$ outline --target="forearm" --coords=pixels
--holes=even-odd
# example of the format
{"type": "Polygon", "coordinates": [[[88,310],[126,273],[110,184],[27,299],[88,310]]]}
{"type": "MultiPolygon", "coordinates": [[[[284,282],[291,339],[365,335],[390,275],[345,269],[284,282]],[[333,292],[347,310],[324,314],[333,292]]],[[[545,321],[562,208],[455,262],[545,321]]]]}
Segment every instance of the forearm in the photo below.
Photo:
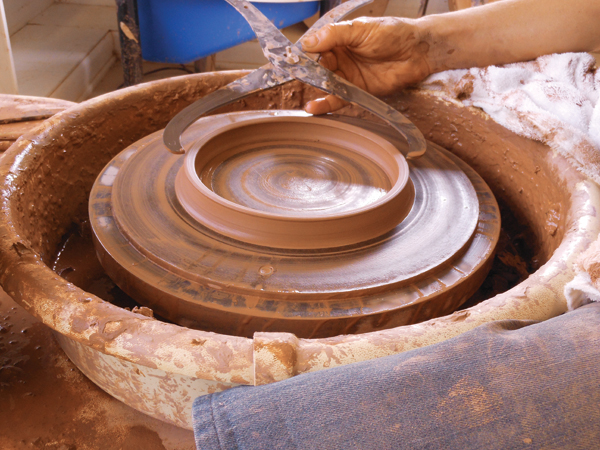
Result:
{"type": "Polygon", "coordinates": [[[495,3],[452,13],[428,16],[416,21],[420,33],[420,39],[428,45],[427,59],[432,73],[450,69],[477,67],[529,60],[545,54],[584,51],[600,51],[600,0],[506,0],[495,3]]]}

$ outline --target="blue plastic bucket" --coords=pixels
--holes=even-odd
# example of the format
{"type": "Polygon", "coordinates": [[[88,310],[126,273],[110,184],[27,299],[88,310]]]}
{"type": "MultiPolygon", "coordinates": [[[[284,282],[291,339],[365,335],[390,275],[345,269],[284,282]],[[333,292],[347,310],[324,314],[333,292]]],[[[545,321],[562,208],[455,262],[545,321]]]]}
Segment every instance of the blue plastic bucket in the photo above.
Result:
{"type": "MultiPolygon", "coordinates": [[[[188,63],[252,39],[256,36],[242,16],[224,0],[138,0],[138,9],[143,59],[150,61],[176,63],[188,63]]],[[[301,2],[255,3],[253,4],[280,29],[299,22],[315,14],[319,9],[319,1],[299,1],[301,2]]]]}

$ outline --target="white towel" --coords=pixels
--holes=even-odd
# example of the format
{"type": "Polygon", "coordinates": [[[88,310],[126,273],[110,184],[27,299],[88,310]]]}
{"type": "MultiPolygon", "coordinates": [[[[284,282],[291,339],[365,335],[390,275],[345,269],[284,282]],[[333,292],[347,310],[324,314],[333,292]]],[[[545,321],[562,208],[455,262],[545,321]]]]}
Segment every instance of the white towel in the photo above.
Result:
{"type": "MultiPolygon", "coordinates": [[[[567,53],[543,56],[533,61],[481,68],[448,71],[432,75],[422,82],[421,88],[441,92],[460,101],[464,104],[481,108],[498,123],[520,135],[543,142],[564,156],[580,171],[600,185],[600,70],[596,70],[594,57],[586,53],[567,53]]],[[[581,273],[564,288],[570,310],[590,301],[600,301],[600,277],[579,265],[581,273]]]]}
{"type": "Polygon", "coordinates": [[[600,184],[600,71],[595,71],[595,59],[587,53],[566,53],[543,56],[533,61],[506,65],[448,71],[432,75],[422,82],[421,88],[442,92],[461,101],[468,106],[480,107],[498,123],[520,135],[543,142],[570,160],[576,168],[600,184]]]}

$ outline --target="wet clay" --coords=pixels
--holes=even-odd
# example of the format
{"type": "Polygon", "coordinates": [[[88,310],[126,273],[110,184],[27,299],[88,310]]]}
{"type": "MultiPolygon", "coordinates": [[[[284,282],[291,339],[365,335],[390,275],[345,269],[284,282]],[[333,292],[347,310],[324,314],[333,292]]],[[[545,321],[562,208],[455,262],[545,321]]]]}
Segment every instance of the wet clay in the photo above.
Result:
{"type": "Polygon", "coordinates": [[[470,109],[451,106],[453,102],[446,100],[448,108],[443,108],[435,115],[429,106],[431,101],[422,95],[402,94],[385,99],[404,114],[421,129],[426,138],[438,143],[466,161],[485,179],[498,199],[514,212],[516,221],[531,226],[534,252],[540,261],[547,261],[566,232],[565,222],[573,196],[566,186],[574,180],[570,165],[566,160],[553,152],[544,151],[545,145],[520,138],[480,113],[482,120],[474,120],[470,109]]]}
{"type": "Polygon", "coordinates": [[[7,150],[14,142],[18,138],[22,135],[34,129],[41,124],[43,120],[76,104],[74,103],[61,100],[2,94],[0,94],[0,152],[7,150]]]}
{"type": "MultiPolygon", "coordinates": [[[[410,163],[411,183],[396,183],[397,198],[348,214],[321,215],[312,211],[305,217],[271,215],[259,229],[265,233],[264,246],[256,246],[247,236],[255,231],[249,224],[252,215],[262,213],[255,210],[241,210],[239,219],[229,221],[241,235],[236,241],[228,240],[219,226],[216,233],[205,220],[216,215],[213,208],[197,206],[198,216],[187,217],[185,212],[195,213],[182,200],[179,182],[183,170],[192,168],[194,174],[216,157],[224,143],[218,140],[206,151],[200,164],[193,150],[184,160],[165,151],[160,134],[154,134],[126,149],[102,171],[90,196],[90,217],[102,263],[114,281],[134,298],[174,322],[198,329],[239,336],[252,336],[255,331],[290,332],[309,338],[368,331],[427,319],[421,314],[440,315],[456,308],[471,295],[483,278],[499,232],[499,214],[493,197],[482,180],[459,160],[430,144],[427,155],[410,163]],[[403,202],[403,185],[419,198],[405,218],[398,202],[403,202]],[[336,235],[365,236],[356,244],[330,247],[336,235]],[[373,231],[386,220],[399,225],[389,232],[385,228],[372,236],[359,234],[373,231]],[[318,241],[320,234],[326,240],[320,248],[305,248],[306,240],[318,241]],[[278,237],[289,239],[293,249],[279,248],[278,237]]],[[[191,129],[186,137],[192,142],[207,134],[204,124],[238,122],[242,126],[264,113],[256,112],[215,116],[202,120],[191,129]]],[[[406,144],[395,142],[389,151],[379,154],[371,149],[373,159],[380,158],[379,166],[393,173],[385,158],[402,157],[397,149],[408,151],[406,144]]],[[[332,137],[323,136],[318,144],[335,142],[337,122],[321,118],[318,125],[333,130],[332,137]]],[[[295,118],[290,111],[279,111],[275,121],[268,125],[277,131],[285,118],[295,118]]],[[[234,206],[219,198],[224,217],[234,206]]],[[[195,186],[209,190],[198,178],[195,186]]],[[[391,132],[374,129],[363,134],[391,132]]],[[[242,149],[253,143],[242,140],[242,149]]]]}
{"type": "Polygon", "coordinates": [[[83,217],[74,224],[66,235],[64,241],[60,246],[57,254],[52,264],[52,269],[63,278],[84,290],[105,300],[117,306],[130,310],[143,307],[116,286],[101,266],[93,247],[92,231],[87,217],[83,217]]]}
{"type": "MultiPolygon", "coordinates": [[[[98,173],[116,154],[135,141],[164,127],[171,117],[194,100],[244,74],[237,72],[179,77],[122,90],[88,102],[49,119],[36,134],[19,139],[5,155],[0,166],[3,220],[0,224],[0,281],[7,292],[30,312],[68,339],[101,357],[110,356],[142,368],[154,368],[205,380],[252,384],[397,353],[444,340],[491,320],[512,319],[544,320],[566,311],[566,303],[562,293],[564,284],[573,277],[573,261],[597,237],[600,226],[596,213],[600,197],[597,187],[542,144],[519,137],[489,120],[485,114],[429,93],[409,91],[386,101],[406,114],[423,131],[426,137],[463,158],[483,176],[498,199],[514,212],[517,222],[528,223],[532,231],[534,251],[545,264],[516,287],[463,311],[423,323],[364,334],[340,336],[322,339],[288,339],[262,332],[260,351],[255,353],[252,340],[214,334],[172,325],[115,306],[79,289],[54,273],[47,265],[76,217],[84,217],[89,192],[98,173]],[[268,356],[283,346],[296,355],[274,366],[268,356]]],[[[298,108],[320,93],[292,83],[234,104],[224,110],[298,108]]],[[[116,395],[128,389],[116,380],[101,383],[103,388],[116,395]]],[[[173,386],[157,380],[157,392],[168,392],[173,386]]],[[[366,118],[366,113],[350,107],[345,113],[366,118]]],[[[175,411],[181,400],[174,400],[161,407],[175,411]]],[[[148,405],[144,411],[159,417],[162,411],[148,405]]],[[[113,367],[115,378],[120,375],[119,368],[113,367]]]]}
{"type": "Polygon", "coordinates": [[[104,392],[83,375],[59,347],[51,330],[29,314],[0,290],[0,447],[4,450],[37,449],[60,450],[134,449],[161,450],[193,450],[195,446],[192,432],[181,429],[149,417],[125,405],[104,392]]]}
{"type": "MultiPolygon", "coordinates": [[[[265,112],[257,115],[233,114],[202,120],[195,125],[195,140],[188,136],[193,143],[176,178],[175,191],[178,200],[188,213],[200,223],[221,234],[243,242],[275,248],[304,249],[320,249],[346,246],[376,238],[391,230],[404,219],[411,209],[414,193],[409,181],[408,164],[396,148],[380,136],[350,124],[312,117],[295,116],[283,111],[275,115],[265,112]]],[[[125,172],[141,158],[132,157],[115,181],[115,192],[120,189],[119,179],[128,178],[125,172]]],[[[156,146],[164,151],[160,136],[151,143],[144,141],[144,153],[156,146]]],[[[116,218],[128,214],[126,210],[115,210],[116,218]]],[[[142,196],[132,192],[132,203],[142,196]]]]}
{"type": "Polygon", "coordinates": [[[57,99],[27,96],[20,95],[0,94],[0,124],[5,124],[19,122],[43,120],[76,104],[69,101],[57,99]]]}
{"type": "Polygon", "coordinates": [[[502,228],[491,268],[486,278],[475,294],[461,306],[460,310],[467,309],[499,294],[507,291],[524,281],[544,263],[535,252],[533,245],[534,241],[533,234],[529,226],[518,221],[510,209],[504,203],[499,202],[502,219],[502,228]]]}
{"type": "Polygon", "coordinates": [[[44,120],[34,120],[20,121],[18,120],[14,122],[0,123],[0,151],[5,151],[22,135],[34,129],[41,124],[44,120]]]}
{"type": "MultiPolygon", "coordinates": [[[[52,265],[53,269],[63,278],[81,288],[117,306],[136,311],[140,311],[144,308],[155,317],[163,321],[167,321],[136,301],[120,289],[106,273],[96,256],[91,228],[87,218],[82,218],[65,237],[52,265]]],[[[479,288],[459,309],[466,309],[508,290],[520,283],[537,270],[542,263],[534,253],[531,237],[532,233],[528,226],[517,221],[509,208],[500,203],[502,226],[491,269],[479,288]]],[[[265,276],[270,275],[265,267],[265,276]]]]}

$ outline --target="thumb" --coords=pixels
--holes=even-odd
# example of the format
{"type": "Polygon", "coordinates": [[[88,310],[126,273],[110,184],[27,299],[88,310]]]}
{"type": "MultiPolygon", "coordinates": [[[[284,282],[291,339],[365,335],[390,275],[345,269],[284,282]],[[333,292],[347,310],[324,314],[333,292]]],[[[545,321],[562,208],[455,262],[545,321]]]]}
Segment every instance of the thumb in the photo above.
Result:
{"type": "Polygon", "coordinates": [[[344,47],[352,44],[356,41],[358,33],[352,23],[347,21],[334,24],[329,24],[325,26],[318,31],[302,39],[303,50],[314,53],[320,53],[329,51],[336,47],[344,47]]]}

